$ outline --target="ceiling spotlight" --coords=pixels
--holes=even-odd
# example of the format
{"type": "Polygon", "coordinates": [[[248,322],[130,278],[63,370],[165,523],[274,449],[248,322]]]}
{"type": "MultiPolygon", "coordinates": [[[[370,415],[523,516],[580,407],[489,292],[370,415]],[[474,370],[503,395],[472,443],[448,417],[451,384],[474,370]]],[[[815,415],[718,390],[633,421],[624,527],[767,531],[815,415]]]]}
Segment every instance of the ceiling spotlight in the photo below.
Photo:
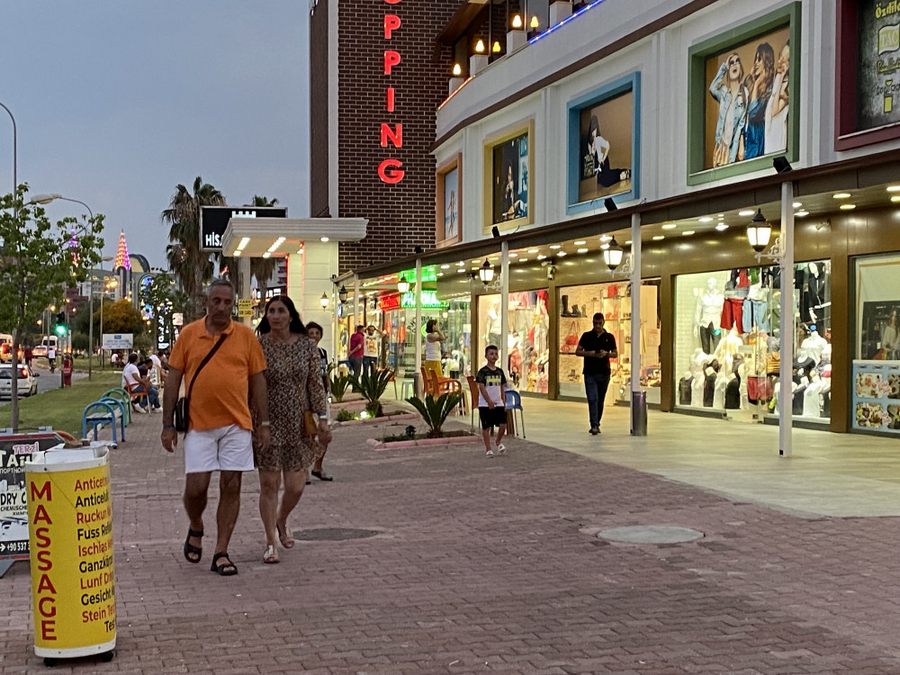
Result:
{"type": "Polygon", "coordinates": [[[856,208],[856,205],[851,203],[846,203],[848,204],[842,204],[840,207],[841,210],[848,210],[846,211],[852,210],[856,208]]]}
{"type": "Polygon", "coordinates": [[[852,196],[851,193],[847,192],[837,192],[832,195],[833,199],[840,200],[844,199],[848,199],[852,196]]]}
{"type": "Polygon", "coordinates": [[[710,216],[703,216],[697,220],[701,223],[709,223],[713,221],[714,219],[710,216]]]}
{"type": "Polygon", "coordinates": [[[804,209],[797,211],[795,214],[796,217],[801,217],[799,218],[805,217],[809,215],[808,211],[804,209]]]}
{"type": "Polygon", "coordinates": [[[896,184],[898,185],[891,185],[886,187],[887,192],[892,193],[896,193],[900,192],[900,184],[896,184]]]}
{"type": "Polygon", "coordinates": [[[671,230],[676,228],[678,224],[674,223],[667,223],[662,225],[662,229],[665,230],[671,230]]]}
{"type": "Polygon", "coordinates": [[[573,242],[575,246],[583,246],[587,243],[586,240],[578,240],[573,242]]]}
{"type": "Polygon", "coordinates": [[[695,231],[693,230],[688,230],[683,232],[682,231],[682,236],[690,236],[695,234],[695,231]]]}
{"type": "Polygon", "coordinates": [[[755,213],[756,212],[752,209],[743,209],[738,212],[739,217],[752,217],[755,213]]]}
{"type": "Polygon", "coordinates": [[[802,207],[804,205],[800,202],[797,201],[793,202],[792,206],[794,209],[798,209],[802,207]]]}
{"type": "Polygon", "coordinates": [[[582,254],[587,253],[589,249],[585,247],[582,247],[577,249],[577,253],[582,254]]]}
{"type": "Polygon", "coordinates": [[[728,229],[730,227],[726,224],[724,223],[720,223],[715,226],[715,230],[722,232],[728,229]]]}
{"type": "Polygon", "coordinates": [[[652,237],[653,242],[654,241],[660,241],[665,239],[665,235],[656,235],[652,237]]]}
{"type": "Polygon", "coordinates": [[[557,253],[557,257],[564,257],[568,254],[564,251],[560,251],[557,253]]]}
{"type": "Polygon", "coordinates": [[[555,250],[559,250],[561,247],[561,245],[559,244],[553,244],[549,246],[550,249],[555,250]]]}

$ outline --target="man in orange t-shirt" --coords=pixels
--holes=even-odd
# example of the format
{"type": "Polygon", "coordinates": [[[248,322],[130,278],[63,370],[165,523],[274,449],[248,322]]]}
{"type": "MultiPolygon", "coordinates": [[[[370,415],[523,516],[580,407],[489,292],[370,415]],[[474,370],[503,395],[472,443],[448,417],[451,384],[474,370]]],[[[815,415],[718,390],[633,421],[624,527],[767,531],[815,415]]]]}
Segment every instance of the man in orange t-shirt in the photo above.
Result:
{"type": "Polygon", "coordinates": [[[234,300],[234,288],[227,280],[212,281],[207,293],[206,316],[183,328],[169,359],[169,370],[164,391],[162,444],[168,452],[174,452],[178,437],[173,423],[175,406],[183,376],[188,389],[202,361],[224,336],[221,346],[199,373],[189,393],[189,426],[184,438],[186,483],[183,500],[190,523],[183,549],[185,558],[192,563],[199,563],[202,555],[203,517],[212,471],[220,471],[220,496],[217,514],[217,542],[210,570],[224,576],[237,575],[237,569],[230,559],[227,550],[239,511],[242,472],[254,470],[252,441],[253,422],[248,403],[248,388],[257,420],[256,441],[261,448],[267,447],[270,441],[264,355],[251,328],[232,322],[231,317],[234,300]]]}

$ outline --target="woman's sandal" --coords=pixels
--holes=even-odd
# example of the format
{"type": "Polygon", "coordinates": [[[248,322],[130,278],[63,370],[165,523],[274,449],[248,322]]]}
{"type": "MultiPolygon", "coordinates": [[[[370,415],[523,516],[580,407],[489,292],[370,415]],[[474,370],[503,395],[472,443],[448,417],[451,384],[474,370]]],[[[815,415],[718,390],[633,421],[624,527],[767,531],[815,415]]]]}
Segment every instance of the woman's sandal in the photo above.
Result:
{"type": "Polygon", "coordinates": [[[263,556],[263,562],[267,564],[274,564],[279,563],[279,558],[277,550],[274,545],[268,545],[263,556]]]}
{"type": "Polygon", "coordinates": [[[276,527],[281,545],[286,549],[292,549],[295,545],[295,541],[293,537],[291,529],[285,524],[276,524],[276,527]]]}
{"type": "Polygon", "coordinates": [[[202,530],[194,530],[189,527],[188,532],[183,549],[184,556],[187,561],[193,564],[200,563],[202,556],[202,548],[195,546],[190,543],[190,538],[195,537],[203,537],[204,533],[202,530]]]}
{"type": "Polygon", "coordinates": [[[210,570],[222,576],[228,576],[237,575],[238,571],[235,565],[230,560],[228,552],[219,552],[214,555],[210,570]],[[221,559],[226,559],[225,563],[221,565],[217,565],[217,562],[221,559]]]}
{"type": "Polygon", "coordinates": [[[332,476],[325,474],[324,471],[318,471],[312,470],[314,471],[310,471],[311,475],[315,477],[321,481],[327,481],[329,482],[335,480],[332,476]]]}

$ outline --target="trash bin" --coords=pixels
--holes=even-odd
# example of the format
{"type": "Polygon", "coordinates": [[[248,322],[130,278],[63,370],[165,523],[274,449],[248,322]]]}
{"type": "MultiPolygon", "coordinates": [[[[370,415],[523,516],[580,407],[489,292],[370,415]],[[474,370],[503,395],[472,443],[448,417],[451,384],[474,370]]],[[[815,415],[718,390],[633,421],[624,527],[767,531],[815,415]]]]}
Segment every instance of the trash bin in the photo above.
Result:
{"type": "Polygon", "coordinates": [[[636,436],[647,436],[647,416],[646,391],[631,392],[631,435],[636,436]]]}
{"type": "Polygon", "coordinates": [[[35,644],[35,653],[51,666],[57,659],[99,655],[106,660],[112,659],[116,641],[116,604],[112,528],[111,494],[109,485],[108,448],[103,442],[76,449],[54,449],[33,453],[25,467],[28,502],[28,514],[35,644]]]}
{"type": "Polygon", "coordinates": [[[71,387],[72,382],[73,362],[71,355],[66,355],[63,360],[62,369],[62,381],[63,387],[71,387]]]}

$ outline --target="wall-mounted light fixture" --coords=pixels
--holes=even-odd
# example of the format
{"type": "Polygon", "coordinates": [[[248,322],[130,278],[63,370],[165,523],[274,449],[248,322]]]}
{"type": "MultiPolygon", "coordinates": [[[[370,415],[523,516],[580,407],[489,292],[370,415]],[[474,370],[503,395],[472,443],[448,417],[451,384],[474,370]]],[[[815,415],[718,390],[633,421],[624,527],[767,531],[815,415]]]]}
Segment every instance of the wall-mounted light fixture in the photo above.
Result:
{"type": "Polygon", "coordinates": [[[767,221],[759,208],[747,228],[747,232],[748,240],[752,248],[758,253],[762,252],[768,245],[771,237],[772,229],[771,225],[767,221]]]}
{"type": "Polygon", "coordinates": [[[484,263],[479,270],[479,276],[482,282],[486,285],[493,281],[494,277],[494,270],[488,259],[485,259],[484,263]]]}
{"type": "Polygon", "coordinates": [[[324,291],[319,301],[320,304],[323,310],[328,308],[329,303],[329,299],[326,293],[324,291]]]}
{"type": "Polygon", "coordinates": [[[397,287],[398,291],[402,294],[408,292],[410,288],[410,283],[406,279],[404,275],[401,275],[398,282],[397,287]]]}
{"type": "Polygon", "coordinates": [[[614,236],[610,241],[608,247],[603,250],[603,258],[605,263],[611,271],[615,271],[622,262],[624,251],[622,247],[618,243],[614,236]]]}
{"type": "Polygon", "coordinates": [[[338,292],[338,298],[341,303],[345,303],[348,297],[348,292],[345,286],[342,284],[338,292]]]}

